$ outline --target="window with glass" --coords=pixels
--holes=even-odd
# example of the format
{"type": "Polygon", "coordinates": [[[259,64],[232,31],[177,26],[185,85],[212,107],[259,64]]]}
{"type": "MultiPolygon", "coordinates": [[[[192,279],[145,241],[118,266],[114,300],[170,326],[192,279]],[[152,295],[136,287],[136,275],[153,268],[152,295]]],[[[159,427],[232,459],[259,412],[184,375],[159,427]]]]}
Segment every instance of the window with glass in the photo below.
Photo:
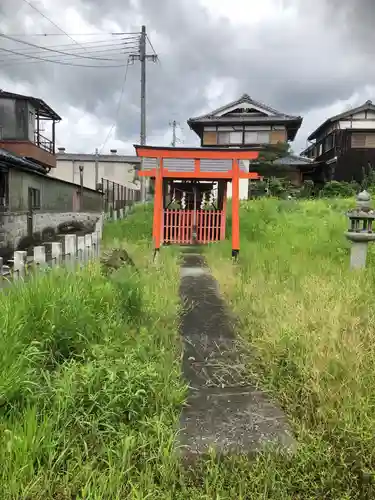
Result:
{"type": "Polygon", "coordinates": [[[262,144],[269,143],[270,141],[270,132],[268,131],[246,131],[245,134],[245,143],[248,144],[262,144]]]}

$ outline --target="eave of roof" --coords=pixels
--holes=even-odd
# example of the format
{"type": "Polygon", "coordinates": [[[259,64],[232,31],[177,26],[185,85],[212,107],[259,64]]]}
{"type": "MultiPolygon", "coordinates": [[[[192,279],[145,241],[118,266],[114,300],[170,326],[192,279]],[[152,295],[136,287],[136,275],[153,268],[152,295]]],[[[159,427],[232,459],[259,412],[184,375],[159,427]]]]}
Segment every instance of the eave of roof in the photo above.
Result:
{"type": "Polygon", "coordinates": [[[44,167],[25,158],[10,152],[0,147],[0,161],[7,164],[9,163],[21,169],[41,174],[46,174],[49,170],[45,167],[44,167]]]}
{"type": "Polygon", "coordinates": [[[302,123],[302,117],[297,117],[286,115],[258,116],[252,116],[248,115],[246,116],[228,116],[222,117],[212,116],[204,117],[197,119],[190,119],[186,122],[191,126],[209,123],[213,123],[217,122],[218,124],[227,123],[267,123],[271,122],[275,123],[294,122],[298,122],[302,123]]]}
{"type": "Polygon", "coordinates": [[[369,110],[375,111],[375,105],[371,101],[367,101],[362,105],[352,109],[343,112],[327,119],[312,132],[308,138],[309,141],[314,140],[319,133],[329,124],[339,120],[343,118],[351,116],[351,115],[362,111],[369,110]]]}
{"type": "Polygon", "coordinates": [[[243,103],[247,103],[263,109],[274,115],[287,116],[290,118],[299,118],[297,117],[293,117],[280,112],[271,107],[253,99],[247,94],[243,94],[240,98],[235,100],[205,114],[195,117],[190,118],[187,123],[194,122],[206,119],[211,117],[216,114],[226,110],[226,109],[243,103]]]}
{"type": "Polygon", "coordinates": [[[62,119],[46,102],[39,98],[24,95],[10,92],[4,91],[0,89],[0,98],[3,97],[13,99],[21,99],[26,100],[32,104],[35,108],[44,113],[44,114],[40,116],[48,118],[58,121],[61,121],[62,119]]]}
{"type": "Polygon", "coordinates": [[[276,159],[273,163],[276,165],[310,165],[314,162],[313,161],[312,159],[306,158],[296,155],[289,155],[276,159]]]}

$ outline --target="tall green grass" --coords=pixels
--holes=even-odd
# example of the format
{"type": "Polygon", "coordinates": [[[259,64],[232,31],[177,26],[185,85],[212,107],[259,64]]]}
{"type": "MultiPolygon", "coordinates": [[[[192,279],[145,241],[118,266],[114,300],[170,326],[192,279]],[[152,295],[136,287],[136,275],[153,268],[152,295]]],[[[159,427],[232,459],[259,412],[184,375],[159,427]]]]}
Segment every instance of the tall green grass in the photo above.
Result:
{"type": "Polygon", "coordinates": [[[177,326],[178,301],[176,260],[172,253],[165,252],[160,267],[151,265],[142,224],[149,216],[142,208],[126,221],[109,223],[105,230],[105,244],[110,247],[115,235],[122,246],[126,237],[130,241],[139,273],[123,266],[109,277],[103,276],[98,263],[73,273],[60,269],[33,278],[26,285],[20,284],[0,295],[0,484],[1,498],[56,498],[60,499],[81,498],[146,498],[149,492],[169,489],[171,478],[176,476],[177,464],[174,451],[174,436],[177,430],[180,407],[184,399],[185,389],[180,377],[180,349],[177,326]]]}
{"type": "Polygon", "coordinates": [[[243,456],[204,460],[189,469],[182,466],[174,443],[186,391],[180,368],[181,345],[178,333],[178,248],[163,248],[159,264],[151,263],[152,206],[138,207],[129,218],[105,225],[104,248],[126,247],[139,272],[125,266],[106,278],[96,263],[72,275],[60,269],[12,288],[0,297],[0,492],[3,499],[165,499],[169,500],[348,499],[375,499],[372,481],[375,418],[373,388],[375,381],[374,251],[370,252],[368,268],[364,273],[349,272],[349,245],[343,235],[347,224],[344,213],[350,202],[297,202],[262,200],[241,206],[241,261],[234,267],[230,261],[230,241],[207,247],[207,257],[224,293],[240,321],[239,333],[249,347],[249,370],[258,384],[278,399],[291,420],[299,446],[293,457],[264,453],[250,460],[243,456]]]}
{"type": "Polygon", "coordinates": [[[267,477],[258,476],[252,490],[266,492],[259,498],[324,498],[337,499],[374,498],[375,450],[375,314],[373,304],[375,292],[375,252],[371,247],[367,269],[362,272],[349,271],[350,245],[343,236],[347,226],[345,210],[351,205],[350,201],[313,201],[295,202],[272,200],[260,200],[242,204],[241,213],[241,242],[240,263],[234,267],[230,262],[230,240],[222,245],[212,245],[207,251],[209,262],[223,292],[240,320],[239,333],[249,346],[251,362],[248,367],[256,381],[278,399],[292,422],[299,443],[295,457],[280,462],[273,456],[259,458],[268,468],[267,477]]]}

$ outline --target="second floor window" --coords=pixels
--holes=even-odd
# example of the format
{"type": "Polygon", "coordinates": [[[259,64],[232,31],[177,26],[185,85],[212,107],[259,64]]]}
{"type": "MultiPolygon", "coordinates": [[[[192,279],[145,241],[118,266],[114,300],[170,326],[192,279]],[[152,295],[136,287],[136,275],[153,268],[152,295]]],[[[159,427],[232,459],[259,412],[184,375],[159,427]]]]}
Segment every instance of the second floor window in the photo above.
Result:
{"type": "Polygon", "coordinates": [[[245,144],[265,144],[270,142],[270,132],[268,131],[246,131],[245,134],[245,144]]]}

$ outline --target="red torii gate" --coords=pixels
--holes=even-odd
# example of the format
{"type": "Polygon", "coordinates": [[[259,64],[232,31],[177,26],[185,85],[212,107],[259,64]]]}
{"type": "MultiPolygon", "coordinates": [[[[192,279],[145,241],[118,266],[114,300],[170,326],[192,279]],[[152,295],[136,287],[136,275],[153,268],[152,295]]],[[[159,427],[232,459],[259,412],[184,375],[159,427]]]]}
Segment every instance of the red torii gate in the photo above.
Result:
{"type": "Polygon", "coordinates": [[[239,205],[239,179],[260,179],[257,173],[249,171],[240,160],[253,160],[258,158],[260,152],[242,149],[196,148],[182,148],[143,146],[135,145],[137,155],[142,158],[142,166],[138,175],[155,179],[155,188],[153,230],[154,250],[158,252],[162,243],[192,244],[223,240],[225,236],[226,204],[227,194],[227,183],[232,182],[232,257],[237,258],[240,248],[239,205]],[[208,185],[207,182],[217,183],[218,188],[217,205],[208,210],[203,210],[200,206],[202,195],[208,185]],[[178,185],[183,186],[185,195],[188,193],[187,207],[176,209],[170,209],[168,203],[168,196],[171,190],[175,190],[178,185]]]}

